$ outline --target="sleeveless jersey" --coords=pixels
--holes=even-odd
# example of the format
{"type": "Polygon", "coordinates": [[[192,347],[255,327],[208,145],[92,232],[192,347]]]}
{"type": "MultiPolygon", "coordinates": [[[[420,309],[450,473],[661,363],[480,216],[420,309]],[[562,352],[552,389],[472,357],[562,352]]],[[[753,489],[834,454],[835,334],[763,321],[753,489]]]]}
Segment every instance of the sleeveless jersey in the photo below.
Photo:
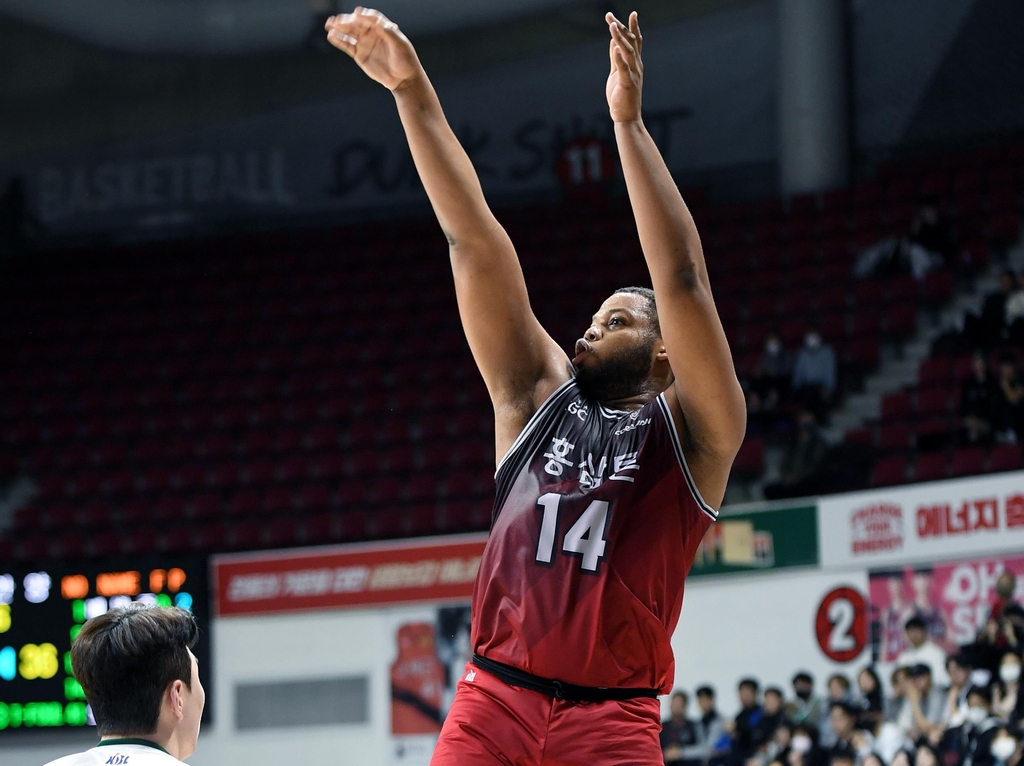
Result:
{"type": "Polygon", "coordinates": [[[674,680],[674,662],[670,639],[681,610],[685,580],[700,541],[718,513],[703,501],[687,468],[670,409],[663,394],[635,411],[612,411],[584,397],[572,379],[555,391],[533,416],[498,467],[492,526],[475,584],[472,611],[472,645],[476,654],[542,677],[585,686],[651,688],[670,693],[674,680]]]}

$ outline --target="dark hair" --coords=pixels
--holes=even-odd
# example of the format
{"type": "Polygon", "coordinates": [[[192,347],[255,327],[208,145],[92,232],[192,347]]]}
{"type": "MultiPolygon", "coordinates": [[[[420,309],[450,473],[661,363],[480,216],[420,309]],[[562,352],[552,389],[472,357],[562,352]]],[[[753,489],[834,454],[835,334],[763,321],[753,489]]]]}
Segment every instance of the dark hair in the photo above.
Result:
{"type": "Polygon", "coordinates": [[[838,682],[845,690],[849,690],[851,687],[851,683],[849,678],[843,674],[837,673],[829,677],[827,684],[830,684],[834,681],[838,682]]]}
{"type": "Polygon", "coordinates": [[[791,683],[795,685],[795,684],[799,682],[803,682],[813,685],[814,684],[814,680],[810,673],[803,671],[798,671],[793,677],[791,683]]]}
{"type": "Polygon", "coordinates": [[[907,620],[904,625],[905,630],[915,629],[926,629],[926,623],[920,616],[914,615],[907,620]]]}
{"type": "Polygon", "coordinates": [[[759,682],[755,679],[751,677],[747,677],[740,680],[738,684],[738,688],[742,689],[743,687],[747,687],[752,688],[755,693],[759,690],[759,682]]]}
{"type": "Polygon", "coordinates": [[[968,690],[966,697],[969,701],[970,696],[977,695],[983,698],[987,704],[991,705],[993,701],[993,688],[989,685],[972,685],[968,690]]]}
{"type": "Polygon", "coordinates": [[[677,698],[681,698],[688,702],[689,700],[689,695],[683,690],[678,690],[671,695],[673,699],[677,698]]]}
{"type": "Polygon", "coordinates": [[[163,695],[172,682],[179,679],[191,690],[192,662],[189,651],[198,638],[198,627],[191,612],[175,607],[160,607],[134,603],[112,610],[85,623],[70,647],[73,674],[83,688],[101,735],[149,735],[156,730],[163,695]]]}
{"type": "Polygon", "coordinates": [[[1024,619],[1024,607],[1016,603],[1012,603],[1005,606],[1002,612],[1003,616],[1008,619],[1015,617],[1019,619],[1024,619]]]}
{"type": "Polygon", "coordinates": [[[784,698],[784,694],[780,688],[776,686],[770,686],[765,689],[764,695],[773,694],[781,698],[784,698]]]}
{"type": "Polygon", "coordinates": [[[715,697],[715,692],[713,688],[709,685],[702,685],[696,689],[695,693],[697,697],[705,696],[713,698],[715,697]]]}
{"type": "Polygon", "coordinates": [[[630,286],[616,289],[613,294],[622,294],[620,293],[639,295],[646,299],[645,304],[645,314],[648,321],[651,333],[651,337],[659,337],[661,334],[654,291],[650,288],[644,287],[630,286]]]}

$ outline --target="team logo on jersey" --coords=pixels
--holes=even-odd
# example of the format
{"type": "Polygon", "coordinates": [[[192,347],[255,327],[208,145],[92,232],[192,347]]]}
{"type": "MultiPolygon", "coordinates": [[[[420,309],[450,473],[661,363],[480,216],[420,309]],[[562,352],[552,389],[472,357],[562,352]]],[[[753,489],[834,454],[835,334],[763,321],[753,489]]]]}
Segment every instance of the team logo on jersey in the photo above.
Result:
{"type": "Polygon", "coordinates": [[[105,761],[105,766],[123,766],[129,762],[130,755],[123,755],[119,753],[116,753],[105,761]]]}
{"type": "Polygon", "coordinates": [[[585,421],[589,413],[589,405],[586,404],[582,398],[577,398],[568,405],[567,409],[569,413],[576,416],[581,421],[585,421]]]}
{"type": "Polygon", "coordinates": [[[475,681],[475,671],[469,671],[466,676],[464,680],[471,683],[475,681]]]}
{"type": "Polygon", "coordinates": [[[638,420],[636,419],[639,411],[634,411],[630,416],[630,421],[614,432],[614,436],[619,436],[630,431],[647,426],[652,422],[652,418],[650,417],[638,420]]]}

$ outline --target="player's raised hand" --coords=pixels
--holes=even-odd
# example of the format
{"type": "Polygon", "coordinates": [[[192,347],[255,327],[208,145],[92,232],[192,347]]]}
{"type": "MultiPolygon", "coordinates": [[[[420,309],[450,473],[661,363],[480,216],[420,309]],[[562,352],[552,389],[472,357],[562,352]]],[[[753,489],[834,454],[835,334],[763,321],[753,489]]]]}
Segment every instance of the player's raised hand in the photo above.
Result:
{"type": "Polygon", "coordinates": [[[412,44],[395,24],[378,11],[357,6],[352,13],[333,16],[328,19],[325,25],[328,41],[354,59],[368,76],[393,91],[399,89],[424,72],[412,44]]]}
{"type": "Polygon", "coordinates": [[[622,23],[610,11],[605,17],[611,36],[609,52],[611,64],[611,70],[606,87],[606,94],[612,120],[616,122],[628,122],[638,120],[640,116],[643,78],[643,65],[641,57],[643,43],[638,21],[638,15],[634,10],[628,18],[628,26],[622,23]]]}

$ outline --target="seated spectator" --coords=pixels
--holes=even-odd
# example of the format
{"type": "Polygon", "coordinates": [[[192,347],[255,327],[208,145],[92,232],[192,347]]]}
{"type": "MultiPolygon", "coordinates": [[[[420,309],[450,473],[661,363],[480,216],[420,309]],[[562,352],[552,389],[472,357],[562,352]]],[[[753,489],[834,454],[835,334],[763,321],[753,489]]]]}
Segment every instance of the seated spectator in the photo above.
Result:
{"type": "Polygon", "coordinates": [[[869,665],[861,669],[857,676],[857,684],[862,704],[862,710],[859,725],[863,728],[874,730],[883,719],[884,698],[881,681],[874,667],[869,665]]]}
{"type": "Polygon", "coordinates": [[[769,723],[764,710],[758,701],[759,687],[758,682],[752,678],[745,678],[739,682],[738,691],[742,708],[734,721],[732,731],[732,751],[735,762],[742,763],[752,756],[772,735],[773,731],[768,730],[769,723]]]}
{"type": "Polygon", "coordinates": [[[905,689],[909,679],[909,670],[904,666],[898,666],[893,671],[890,677],[891,691],[891,696],[885,700],[884,721],[892,723],[896,722],[903,709],[905,698],[905,689]]]}
{"type": "Polygon", "coordinates": [[[831,748],[835,742],[836,734],[832,726],[832,706],[839,702],[848,702],[852,700],[851,687],[850,681],[845,675],[837,673],[830,676],[827,682],[828,696],[823,716],[820,722],[820,741],[823,747],[831,748]]]}
{"type": "Polygon", "coordinates": [[[766,339],[764,349],[749,385],[748,398],[748,420],[753,427],[765,431],[772,431],[785,414],[782,406],[788,399],[793,366],[792,356],[783,346],[777,333],[771,332],[766,339]]]}
{"type": "Polygon", "coordinates": [[[1007,651],[1002,658],[999,669],[999,685],[994,689],[993,713],[999,718],[1005,721],[1011,721],[1019,705],[1020,699],[1019,691],[1022,662],[1020,657],[1012,651],[1007,651]]]}
{"type": "Polygon", "coordinates": [[[962,383],[960,397],[960,414],[963,419],[964,432],[962,440],[966,447],[986,443],[991,439],[992,423],[995,408],[996,392],[995,384],[988,372],[988,367],[984,354],[977,352],[972,356],[970,376],[962,383]]]}
{"type": "MultiPolygon", "coordinates": [[[[682,691],[677,691],[672,696],[670,702],[670,717],[662,722],[662,729],[660,737],[665,764],[683,764],[687,762],[687,751],[697,744],[696,728],[687,715],[689,699],[686,693],[682,691]]],[[[690,755],[692,761],[692,751],[690,755]]]]}
{"type": "Polygon", "coordinates": [[[1018,277],[1011,269],[1000,273],[998,290],[986,296],[980,316],[972,314],[965,315],[964,334],[969,342],[975,347],[989,349],[1002,343],[1007,339],[1006,306],[1008,299],[1018,288],[1018,277]]]}
{"type": "Polygon", "coordinates": [[[797,355],[792,376],[792,387],[794,399],[805,408],[810,410],[821,420],[824,416],[835,394],[837,386],[837,363],[834,349],[822,340],[821,334],[815,329],[811,329],[807,334],[803,345],[797,355]]]}
{"type": "Polygon", "coordinates": [[[932,746],[926,743],[922,743],[917,748],[914,757],[913,766],[940,766],[937,754],[932,746]]]}
{"type": "Polygon", "coordinates": [[[793,733],[793,723],[784,718],[782,723],[776,727],[772,738],[765,747],[765,756],[763,760],[766,765],[772,762],[780,762],[785,766],[789,755],[791,742],[793,733]]]}
{"type": "Polygon", "coordinates": [[[806,721],[794,725],[787,760],[787,766],[826,766],[829,760],[827,751],[821,748],[819,740],[819,733],[817,727],[806,721]]]}
{"type": "Polygon", "coordinates": [[[694,759],[707,762],[727,749],[729,744],[729,736],[726,731],[725,721],[717,711],[715,703],[715,693],[713,688],[707,685],[699,687],[696,691],[696,696],[701,713],[701,717],[695,722],[696,737],[697,741],[692,751],[694,759]]]}
{"type": "Polygon", "coordinates": [[[1022,747],[1020,739],[1020,734],[1007,727],[1001,727],[997,731],[990,748],[991,754],[994,760],[995,766],[1020,766],[1022,759],[1022,747]]]}
{"type": "Polygon", "coordinates": [[[772,738],[777,728],[787,722],[785,711],[784,700],[782,690],[777,687],[772,686],[765,689],[763,697],[764,726],[768,731],[768,735],[765,742],[772,738]]]}
{"type": "Polygon", "coordinates": [[[965,719],[967,710],[967,694],[970,688],[970,676],[974,669],[974,662],[968,653],[962,651],[947,658],[947,672],[950,678],[950,683],[947,693],[947,699],[944,724],[947,728],[961,725],[965,719]]]}
{"type": "Polygon", "coordinates": [[[823,714],[823,702],[821,698],[814,694],[814,677],[805,671],[800,671],[793,676],[792,683],[794,694],[794,700],[787,705],[787,717],[796,724],[807,722],[815,723],[819,721],[823,714]]]}
{"type": "Polygon", "coordinates": [[[907,234],[900,238],[888,237],[869,247],[858,255],[854,268],[854,276],[859,278],[886,277],[903,274],[910,274],[920,281],[930,271],[947,266],[951,260],[953,245],[948,218],[939,211],[937,200],[923,202],[914,216],[907,234]]]}
{"type": "Polygon", "coordinates": [[[1014,600],[1016,589],[1016,576],[1011,570],[1004,570],[997,579],[995,586],[995,598],[992,604],[991,611],[992,617],[998,619],[1004,616],[1004,610],[1008,607],[1015,604],[1014,600]]]}
{"type": "Polygon", "coordinates": [[[944,692],[933,685],[931,668],[927,665],[922,663],[909,667],[907,679],[903,687],[904,703],[895,723],[915,742],[924,740],[936,743],[942,734],[946,700],[944,692]]]}
{"type": "Polygon", "coordinates": [[[1017,443],[1024,432],[1022,425],[1024,418],[1024,386],[1017,373],[1015,360],[1005,356],[1000,362],[999,373],[996,390],[993,423],[996,439],[1001,442],[1010,443],[1017,443]]]}
{"type": "Polygon", "coordinates": [[[796,417],[797,429],[796,433],[788,443],[782,460],[780,481],[766,486],[763,491],[768,500],[814,494],[818,489],[817,473],[828,450],[828,446],[813,414],[807,410],[800,410],[796,417]]]}
{"type": "Polygon", "coordinates": [[[897,665],[909,667],[922,663],[928,665],[937,686],[946,687],[950,684],[945,670],[946,660],[946,653],[939,646],[929,639],[927,622],[918,613],[905,622],[905,631],[909,647],[897,657],[897,665]]]}
{"type": "Polygon", "coordinates": [[[857,722],[862,711],[861,707],[850,699],[832,702],[830,714],[832,728],[835,733],[835,740],[831,748],[832,758],[845,756],[858,763],[871,753],[874,742],[871,733],[857,728],[857,722]]]}
{"type": "Polygon", "coordinates": [[[1019,275],[1013,290],[1007,295],[1004,308],[1004,332],[1002,336],[1017,346],[1024,337],[1024,283],[1019,275]]]}
{"type": "Polygon", "coordinates": [[[939,756],[945,766],[994,766],[995,758],[992,753],[992,744],[1001,728],[1001,723],[992,713],[992,688],[987,687],[973,687],[968,694],[968,710],[966,719],[962,725],[946,730],[937,747],[939,756]]]}

